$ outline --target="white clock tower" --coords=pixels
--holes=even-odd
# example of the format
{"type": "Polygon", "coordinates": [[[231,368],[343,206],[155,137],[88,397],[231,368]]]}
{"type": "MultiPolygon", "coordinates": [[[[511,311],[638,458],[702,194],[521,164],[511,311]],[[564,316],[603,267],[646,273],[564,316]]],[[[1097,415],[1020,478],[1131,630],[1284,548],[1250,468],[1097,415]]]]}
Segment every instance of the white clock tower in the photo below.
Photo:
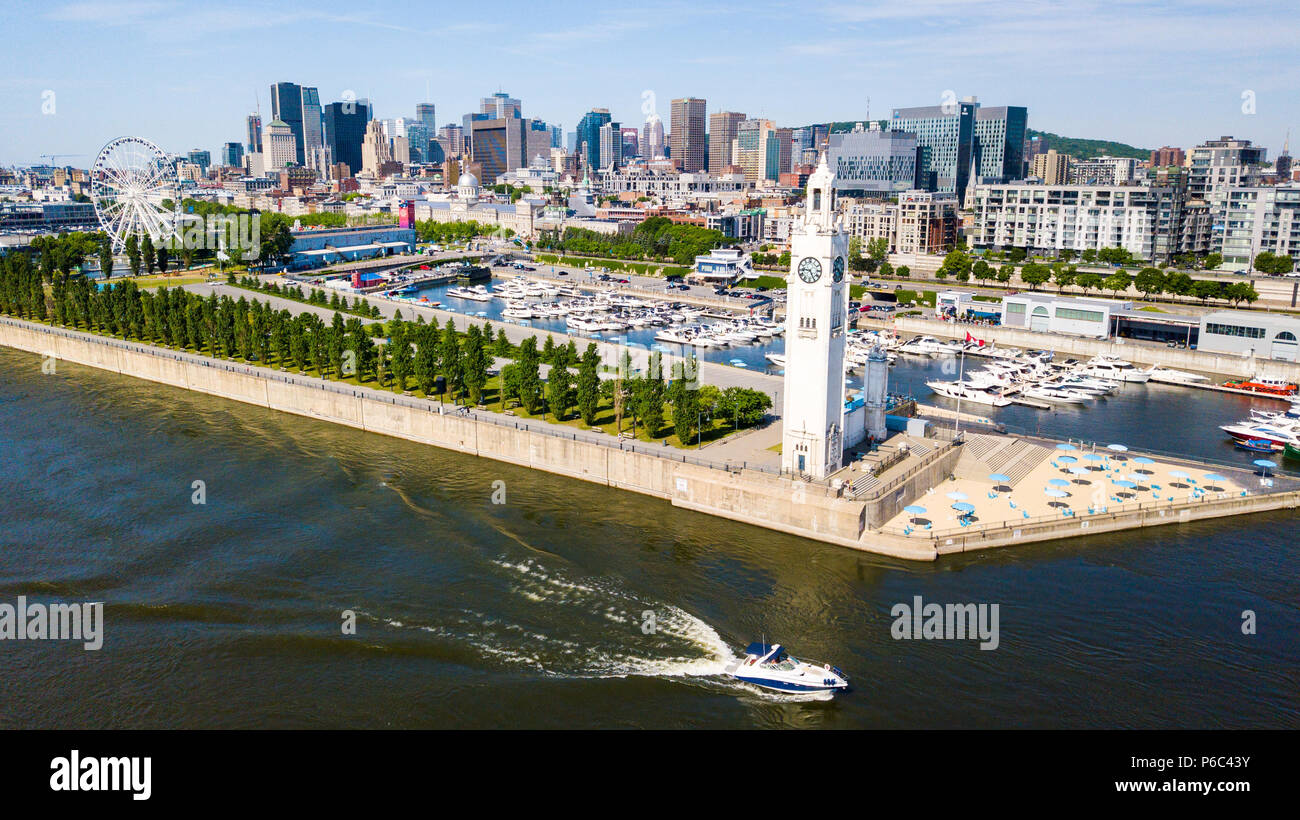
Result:
{"type": "Polygon", "coordinates": [[[844,376],[848,299],[847,264],[848,240],[836,216],[832,176],[823,153],[819,165],[808,181],[803,220],[791,230],[791,271],[789,275],[786,321],[782,469],[820,480],[841,467],[843,449],[844,376]]]}

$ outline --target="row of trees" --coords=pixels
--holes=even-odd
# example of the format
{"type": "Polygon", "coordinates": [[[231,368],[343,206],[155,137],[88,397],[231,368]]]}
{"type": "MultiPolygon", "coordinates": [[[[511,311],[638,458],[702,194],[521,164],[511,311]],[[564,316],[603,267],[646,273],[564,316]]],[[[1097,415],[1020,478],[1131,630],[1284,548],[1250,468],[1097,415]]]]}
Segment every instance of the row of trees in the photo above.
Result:
{"type": "MultiPolygon", "coordinates": [[[[1228,301],[1237,306],[1240,302],[1252,303],[1260,297],[1251,283],[1195,279],[1183,272],[1168,272],[1152,266],[1144,268],[1135,275],[1121,269],[1112,274],[1080,273],[1077,266],[1059,260],[1049,265],[1035,262],[1024,264],[1019,271],[1021,281],[1034,290],[1051,281],[1061,293],[1068,287],[1077,287],[1085,293],[1107,290],[1117,295],[1127,292],[1131,286],[1148,297],[1163,295],[1193,297],[1205,302],[1213,299],[1228,301]]],[[[959,281],[966,282],[973,278],[981,282],[1009,283],[1016,273],[1015,265],[1007,262],[996,269],[983,259],[974,259],[961,247],[948,253],[935,275],[940,279],[952,276],[959,281]]]]}
{"type": "MultiPolygon", "coordinates": [[[[471,220],[459,222],[439,222],[430,220],[415,222],[416,234],[420,241],[440,243],[455,242],[465,242],[480,236],[490,235],[499,230],[496,226],[471,220]]],[[[508,237],[514,235],[514,230],[506,229],[503,234],[508,237]]]]}
{"type": "Polygon", "coordinates": [[[252,276],[246,276],[233,283],[241,287],[275,295],[319,307],[325,307],[367,318],[379,319],[382,315],[380,309],[359,296],[350,301],[336,290],[332,290],[327,294],[326,289],[314,288],[307,290],[298,285],[281,285],[275,282],[264,282],[252,276]]]}
{"type": "Polygon", "coordinates": [[[562,234],[556,231],[543,232],[533,245],[537,249],[558,251],[562,253],[586,256],[603,256],[618,259],[672,261],[680,265],[692,264],[696,256],[707,253],[715,248],[728,245],[733,242],[719,231],[692,225],[675,223],[664,217],[651,217],[638,224],[630,236],[609,235],[582,228],[566,228],[562,234]]]}
{"type": "Polygon", "coordinates": [[[666,419],[683,444],[699,435],[701,422],[717,418],[739,428],[757,424],[771,406],[771,398],[761,391],[696,385],[676,372],[672,381],[664,381],[660,356],[654,353],[645,375],[631,375],[630,360],[624,362],[624,379],[600,379],[601,362],[594,342],[580,356],[573,341],[558,346],[548,334],[542,347],[534,335],[516,347],[487,323],[458,331],[450,318],[444,326],[402,320],[400,313],[385,326],[335,312],[329,323],[314,313],[293,314],[263,301],[212,294],[206,298],[182,289],[141,289],[128,280],[100,288],[84,278],[56,273],[48,296],[39,271],[28,254],[11,254],[0,261],[0,313],[128,339],[335,379],[350,378],[404,391],[414,387],[427,397],[434,395],[440,376],[452,401],[485,402],[494,357],[513,359],[502,371],[496,398],[504,410],[506,401],[516,401],[529,415],[548,414],[563,422],[575,413],[589,426],[595,425],[602,406],[612,407],[620,432],[625,418],[653,438],[662,436],[666,419]],[[386,344],[376,344],[376,338],[387,335],[386,344]],[[544,380],[541,365],[550,365],[544,380]]]}

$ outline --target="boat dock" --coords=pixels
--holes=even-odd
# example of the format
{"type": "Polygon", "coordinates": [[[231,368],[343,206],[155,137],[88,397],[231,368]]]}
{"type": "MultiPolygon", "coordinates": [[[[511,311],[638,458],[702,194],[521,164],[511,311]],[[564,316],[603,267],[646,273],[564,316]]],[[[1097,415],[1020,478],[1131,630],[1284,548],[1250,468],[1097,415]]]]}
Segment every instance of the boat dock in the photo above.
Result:
{"type": "Polygon", "coordinates": [[[1052,406],[1049,403],[1041,402],[1016,396],[1008,396],[1007,399],[1013,404],[1029,407],[1040,410],[1050,410],[1052,406]]]}

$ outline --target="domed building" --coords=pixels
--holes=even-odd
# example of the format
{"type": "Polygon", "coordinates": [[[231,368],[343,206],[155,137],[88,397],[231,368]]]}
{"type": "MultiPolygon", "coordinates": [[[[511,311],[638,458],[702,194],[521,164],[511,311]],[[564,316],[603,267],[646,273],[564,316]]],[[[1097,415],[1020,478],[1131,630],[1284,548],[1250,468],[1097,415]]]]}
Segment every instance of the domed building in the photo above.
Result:
{"type": "Polygon", "coordinates": [[[459,200],[468,204],[472,204],[476,203],[479,197],[480,189],[480,185],[478,180],[471,172],[466,172],[460,175],[457,185],[456,193],[459,200]]]}

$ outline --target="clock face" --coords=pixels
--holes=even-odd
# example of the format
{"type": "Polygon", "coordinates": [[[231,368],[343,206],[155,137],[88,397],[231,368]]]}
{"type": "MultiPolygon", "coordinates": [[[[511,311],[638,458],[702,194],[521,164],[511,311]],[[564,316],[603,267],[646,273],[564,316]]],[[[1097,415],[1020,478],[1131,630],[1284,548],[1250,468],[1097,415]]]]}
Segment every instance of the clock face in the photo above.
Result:
{"type": "Polygon", "coordinates": [[[843,257],[837,256],[834,260],[832,265],[833,271],[833,281],[839,283],[844,278],[845,265],[843,257]]]}
{"type": "Polygon", "coordinates": [[[818,259],[811,257],[806,257],[800,263],[798,267],[798,274],[803,281],[810,284],[814,283],[819,280],[822,274],[822,269],[821,264],[818,259]]]}

